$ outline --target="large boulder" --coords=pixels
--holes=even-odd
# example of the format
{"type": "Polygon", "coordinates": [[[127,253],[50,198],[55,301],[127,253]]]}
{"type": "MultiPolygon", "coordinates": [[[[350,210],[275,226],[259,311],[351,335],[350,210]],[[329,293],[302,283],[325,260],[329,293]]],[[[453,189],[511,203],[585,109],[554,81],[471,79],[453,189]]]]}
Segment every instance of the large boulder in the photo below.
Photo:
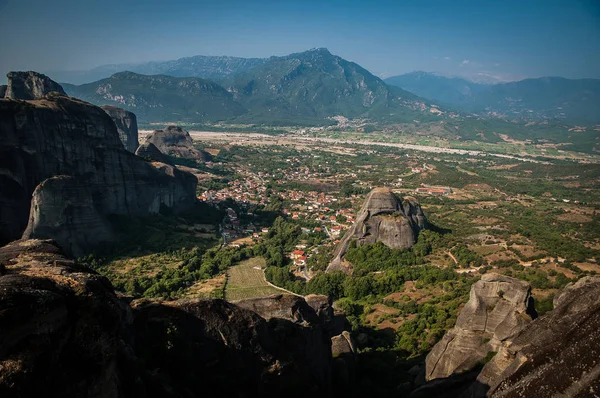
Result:
{"type": "Polygon", "coordinates": [[[358,246],[365,244],[372,244],[380,241],[388,247],[396,249],[404,249],[412,247],[415,243],[420,230],[426,227],[426,218],[419,204],[415,198],[409,197],[399,200],[389,188],[375,188],[368,194],[364,204],[358,213],[354,224],[346,233],[336,248],[333,254],[333,259],[328,266],[327,271],[341,270],[348,273],[352,270],[351,264],[347,263],[343,258],[347,251],[351,242],[355,241],[358,246]]]}
{"type": "Polygon", "coordinates": [[[485,365],[468,396],[480,396],[503,397],[557,396],[572,397],[597,396],[600,391],[600,306],[600,276],[584,278],[567,286],[554,300],[554,309],[533,322],[500,347],[497,354],[485,365]]]}
{"type": "Polygon", "coordinates": [[[536,317],[532,299],[530,294],[531,288],[529,284],[513,278],[493,273],[482,275],[481,280],[475,283],[471,288],[469,300],[458,316],[455,327],[449,330],[444,336],[433,348],[426,358],[426,379],[431,380],[439,378],[444,378],[473,369],[478,363],[483,365],[488,356],[498,351],[505,341],[509,340],[536,317]]]}
{"type": "Polygon", "coordinates": [[[0,249],[0,380],[0,396],[11,397],[51,396],[72,397],[222,397],[263,396],[268,397],[312,395],[317,396],[331,396],[332,362],[329,338],[317,324],[305,326],[287,319],[273,318],[266,320],[254,312],[220,300],[196,299],[173,301],[141,300],[130,303],[119,298],[106,278],[80,266],[63,255],[57,245],[51,241],[30,240],[14,242],[0,249]]]}
{"type": "Polygon", "coordinates": [[[138,128],[136,115],[133,113],[117,107],[108,105],[102,106],[101,107],[112,119],[116,126],[121,140],[125,149],[134,154],[139,145],[138,138],[138,128]]]}
{"type": "Polygon", "coordinates": [[[117,239],[116,235],[109,234],[106,229],[106,216],[111,215],[134,217],[155,214],[166,207],[176,213],[194,205],[197,179],[192,175],[161,163],[149,163],[124,150],[115,124],[107,113],[98,107],[67,96],[47,94],[43,99],[27,101],[0,99],[0,211],[0,245],[21,238],[54,238],[70,254],[78,256],[86,253],[101,239],[117,239]]]}
{"type": "Polygon", "coordinates": [[[34,100],[41,99],[46,95],[52,92],[55,92],[66,96],[66,93],[60,85],[44,75],[33,71],[26,72],[9,72],[7,75],[8,79],[8,83],[4,97],[6,98],[20,100],[34,100]]]}
{"type": "Polygon", "coordinates": [[[145,142],[154,144],[162,153],[174,157],[190,159],[201,161],[208,161],[212,160],[212,156],[208,153],[197,149],[194,146],[193,140],[188,131],[178,126],[168,126],[167,128],[154,131],[146,137],[145,142]]]}

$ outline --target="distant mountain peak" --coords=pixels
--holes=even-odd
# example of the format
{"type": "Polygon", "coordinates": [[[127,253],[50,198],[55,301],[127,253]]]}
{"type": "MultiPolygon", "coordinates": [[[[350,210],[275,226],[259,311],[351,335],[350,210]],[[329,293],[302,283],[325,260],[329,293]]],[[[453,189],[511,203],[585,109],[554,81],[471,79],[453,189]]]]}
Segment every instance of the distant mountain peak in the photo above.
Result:
{"type": "Polygon", "coordinates": [[[328,54],[331,55],[331,53],[327,48],[323,47],[316,47],[308,50],[305,52],[315,52],[324,54],[328,54]]]}

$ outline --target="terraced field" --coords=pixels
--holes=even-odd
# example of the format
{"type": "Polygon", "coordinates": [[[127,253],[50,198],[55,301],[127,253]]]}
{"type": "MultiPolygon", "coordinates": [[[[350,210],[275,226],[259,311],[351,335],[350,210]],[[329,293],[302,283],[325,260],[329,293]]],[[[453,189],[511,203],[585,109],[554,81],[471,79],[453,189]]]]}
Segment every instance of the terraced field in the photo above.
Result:
{"type": "Polygon", "coordinates": [[[250,298],[262,297],[277,293],[281,294],[282,291],[271,286],[265,281],[264,276],[263,269],[266,265],[265,260],[261,257],[257,257],[244,261],[239,264],[228,269],[227,273],[228,279],[225,291],[225,299],[228,301],[235,301],[250,298]]]}

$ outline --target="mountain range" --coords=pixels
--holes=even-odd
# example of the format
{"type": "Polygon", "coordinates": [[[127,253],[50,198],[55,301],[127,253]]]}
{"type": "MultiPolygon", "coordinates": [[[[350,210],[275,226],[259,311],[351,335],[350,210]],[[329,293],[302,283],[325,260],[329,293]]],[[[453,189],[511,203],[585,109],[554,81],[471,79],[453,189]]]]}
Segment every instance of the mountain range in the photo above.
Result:
{"type": "Polygon", "coordinates": [[[75,71],[47,71],[48,75],[53,76],[56,81],[79,85],[104,79],[118,72],[129,71],[140,74],[153,75],[166,75],[174,77],[199,77],[217,81],[228,77],[233,74],[240,73],[267,62],[268,58],[245,58],[225,56],[207,56],[199,55],[166,61],[156,61],[132,64],[112,64],[100,66],[89,70],[75,71]]]}
{"type": "Polygon", "coordinates": [[[441,76],[433,73],[421,72],[413,72],[407,74],[386,78],[386,83],[399,87],[425,98],[461,110],[487,116],[502,117],[511,119],[530,120],[556,119],[575,124],[591,124],[600,123],[600,79],[568,79],[557,77],[547,77],[495,84],[474,83],[461,78],[441,76]]]}
{"type": "Polygon", "coordinates": [[[411,134],[491,142],[503,141],[504,134],[515,139],[567,143],[565,149],[592,151],[598,146],[599,132],[593,125],[600,123],[600,80],[572,80],[560,78],[543,78],[491,85],[471,82],[458,78],[449,78],[429,73],[419,72],[388,78],[385,82],[357,64],[330,53],[327,49],[319,48],[299,53],[265,59],[251,59],[220,57],[193,57],[167,63],[154,63],[153,72],[169,66],[169,73],[212,74],[213,80],[202,77],[178,77],[165,74],[148,75],[127,71],[90,83],[79,85],[63,84],[65,91],[70,95],[98,105],[115,105],[134,112],[142,125],[150,123],[216,123],[274,126],[291,125],[315,126],[334,125],[342,117],[357,120],[356,125],[411,134]]]}
{"type": "Polygon", "coordinates": [[[223,120],[234,118],[246,112],[245,108],[233,98],[233,95],[220,85],[211,81],[195,77],[181,78],[162,75],[147,76],[131,72],[119,72],[107,78],[91,83],[78,86],[63,84],[63,88],[70,95],[87,101],[96,105],[115,105],[134,112],[140,120],[147,122],[154,121],[174,121],[201,122],[223,120]]]}
{"type": "Polygon", "coordinates": [[[147,76],[129,71],[117,73],[108,78],[79,86],[63,84],[66,91],[71,95],[98,105],[116,105],[135,112],[145,122],[206,122],[227,121],[244,123],[281,124],[324,124],[330,117],[341,116],[349,118],[372,118],[380,120],[411,121],[415,119],[432,121],[436,118],[426,101],[400,88],[390,86],[358,65],[340,58],[321,48],[282,57],[272,57],[251,67],[246,63],[229,64],[228,72],[221,74],[220,84],[197,77],[175,77],[164,75],[147,76]]]}

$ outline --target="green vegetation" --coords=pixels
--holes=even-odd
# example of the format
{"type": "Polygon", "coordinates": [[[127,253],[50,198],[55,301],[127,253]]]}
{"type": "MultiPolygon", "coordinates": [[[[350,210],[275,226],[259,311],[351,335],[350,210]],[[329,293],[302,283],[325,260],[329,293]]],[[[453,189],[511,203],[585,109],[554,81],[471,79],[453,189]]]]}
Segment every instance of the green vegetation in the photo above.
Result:
{"type": "Polygon", "coordinates": [[[271,294],[282,293],[282,291],[267,284],[264,276],[263,269],[266,265],[265,260],[259,257],[255,257],[241,262],[237,265],[230,267],[227,271],[227,282],[225,290],[225,299],[229,301],[233,301],[250,298],[263,297],[271,294]]]}
{"type": "Polygon", "coordinates": [[[468,249],[466,245],[462,244],[459,244],[454,247],[450,251],[456,260],[458,265],[462,268],[477,267],[483,265],[484,261],[482,257],[476,253],[468,249]]]}

